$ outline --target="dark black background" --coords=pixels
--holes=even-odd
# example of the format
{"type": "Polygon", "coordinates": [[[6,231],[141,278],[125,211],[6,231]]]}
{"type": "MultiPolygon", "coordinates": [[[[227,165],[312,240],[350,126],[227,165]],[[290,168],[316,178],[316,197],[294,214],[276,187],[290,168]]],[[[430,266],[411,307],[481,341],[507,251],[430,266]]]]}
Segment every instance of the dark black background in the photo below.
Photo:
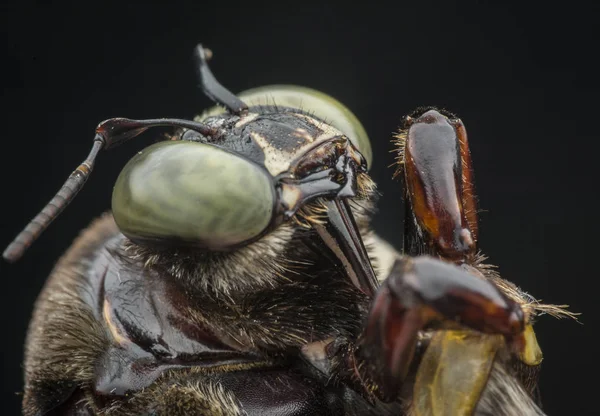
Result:
{"type": "MultiPolygon", "coordinates": [[[[191,58],[194,45],[201,41],[215,52],[211,67],[222,83],[235,92],[269,83],[294,83],[322,90],[345,102],[362,121],[371,138],[375,156],[372,172],[384,196],[374,227],[397,246],[401,242],[400,184],[392,180],[390,137],[403,115],[420,105],[440,105],[460,115],[468,128],[480,201],[480,247],[510,280],[543,301],[570,304],[573,311],[582,312],[582,324],[542,317],[535,328],[545,356],[540,386],[546,410],[551,415],[592,413],[597,389],[597,355],[591,335],[597,325],[596,301],[598,208],[593,199],[597,191],[598,94],[598,6],[576,2],[485,5],[444,2],[399,2],[389,8],[370,3],[310,6],[305,2],[270,4],[195,2],[183,6],[101,6],[95,3],[76,8],[29,2],[2,6],[3,51],[2,56],[1,190],[0,245],[5,245],[38,212],[88,152],[97,122],[116,115],[134,118],[177,117],[190,118],[211,103],[198,91],[191,58]]],[[[158,138],[154,135],[101,155],[93,176],[77,199],[16,265],[0,264],[4,409],[10,414],[18,414],[23,339],[34,301],[55,260],[89,221],[109,207],[111,188],[121,167],[136,150],[158,138]]]]}

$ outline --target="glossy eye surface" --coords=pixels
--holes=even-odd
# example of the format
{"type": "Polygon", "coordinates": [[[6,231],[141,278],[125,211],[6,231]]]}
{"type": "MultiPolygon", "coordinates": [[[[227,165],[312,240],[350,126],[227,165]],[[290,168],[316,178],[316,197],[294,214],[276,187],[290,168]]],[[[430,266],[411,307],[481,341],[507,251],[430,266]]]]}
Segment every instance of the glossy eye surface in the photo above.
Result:
{"type": "Polygon", "coordinates": [[[166,141],[152,145],[135,155],[124,168],[117,179],[113,192],[112,203],[113,216],[122,233],[134,240],[179,240],[213,249],[224,249],[251,239],[261,234],[270,223],[273,213],[275,194],[272,178],[258,166],[236,155],[207,144],[181,141],[166,141]]]}
{"type": "MultiPolygon", "coordinates": [[[[369,169],[372,163],[372,151],[367,133],[357,117],[344,105],[333,97],[319,91],[309,88],[291,85],[271,85],[244,91],[238,95],[248,106],[265,105],[276,105],[300,109],[308,112],[325,121],[346,135],[362,154],[366,160],[369,169]]],[[[203,114],[202,118],[219,114],[224,112],[222,108],[215,107],[203,114]]]]}

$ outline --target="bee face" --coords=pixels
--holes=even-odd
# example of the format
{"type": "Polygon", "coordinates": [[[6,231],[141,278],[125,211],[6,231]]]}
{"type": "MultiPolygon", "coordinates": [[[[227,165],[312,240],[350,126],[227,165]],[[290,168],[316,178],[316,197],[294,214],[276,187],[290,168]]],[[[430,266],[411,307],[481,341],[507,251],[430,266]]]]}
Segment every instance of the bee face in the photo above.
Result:
{"type": "MultiPolygon", "coordinates": [[[[323,198],[333,199],[347,197],[370,200],[374,187],[367,173],[367,162],[357,145],[370,152],[367,135],[357,135],[356,123],[349,111],[337,114],[337,125],[345,127],[354,140],[331,124],[299,108],[280,105],[252,106],[240,116],[227,113],[206,116],[202,120],[214,133],[206,136],[194,130],[184,130],[176,140],[155,144],[137,154],[122,171],[114,188],[112,204],[114,218],[121,231],[131,240],[142,246],[191,247],[212,253],[237,251],[261,240],[282,242],[282,235],[294,235],[293,229],[313,229],[313,224],[319,223],[318,233],[328,246],[345,247],[336,253],[340,261],[359,263],[359,258],[366,258],[366,250],[356,237],[351,243],[348,231],[331,235],[330,228],[321,225],[337,221],[345,228],[354,221],[345,219],[352,214],[350,209],[323,205],[323,198]]],[[[308,97],[321,103],[321,114],[335,114],[341,105],[321,93],[316,98],[305,91],[286,87],[276,92],[298,103],[308,97]]],[[[355,284],[362,290],[372,290],[375,278],[371,267],[356,273],[368,276],[355,277],[355,284]]],[[[271,90],[266,88],[262,100],[255,91],[254,99],[267,101],[271,90]]],[[[358,216],[362,218],[363,210],[356,207],[358,216]]]]}
{"type": "MultiPolygon", "coordinates": [[[[210,115],[200,119],[218,133],[208,137],[193,130],[183,131],[179,140],[149,147],[134,157],[123,170],[116,183],[113,196],[113,210],[117,224],[128,237],[140,242],[158,243],[162,240],[169,244],[190,243],[213,250],[221,250],[240,246],[260,237],[280,223],[280,211],[286,210],[285,219],[289,219],[302,204],[329,191],[314,188],[313,194],[290,188],[289,181],[306,179],[309,175],[329,169],[340,163],[340,157],[349,158],[356,176],[366,172],[367,162],[361,151],[371,154],[368,138],[352,113],[332,98],[312,90],[286,86],[254,90],[249,96],[259,103],[268,101],[273,94],[292,105],[308,100],[319,105],[321,116],[336,116],[337,125],[347,129],[353,140],[332,125],[300,108],[277,105],[260,105],[251,107],[242,117],[229,114],[210,115]]],[[[368,180],[363,174],[359,186],[353,183],[350,187],[364,189],[368,180]]],[[[345,189],[355,193],[357,189],[345,189]]]]}

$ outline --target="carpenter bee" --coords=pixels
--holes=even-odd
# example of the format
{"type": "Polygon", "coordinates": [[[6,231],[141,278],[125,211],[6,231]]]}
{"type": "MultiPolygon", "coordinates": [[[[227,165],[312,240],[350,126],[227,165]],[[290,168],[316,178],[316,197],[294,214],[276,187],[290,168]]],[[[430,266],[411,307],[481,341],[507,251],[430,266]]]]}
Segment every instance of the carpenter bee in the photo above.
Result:
{"type": "Polygon", "coordinates": [[[284,85],[263,87],[234,95],[221,85],[209,70],[210,51],[198,44],[194,56],[203,91],[218,105],[193,120],[113,118],[98,124],[89,157],[73,172],[58,193],[2,254],[7,261],[16,261],[84,185],[100,152],[118,145],[156,126],[173,127],[174,135],[139,152],[123,168],[114,186],[111,211],[92,222],[57,263],[37,301],[26,341],[23,411],[25,415],[459,415],[542,415],[535,386],[542,357],[532,326],[537,315],[573,316],[560,306],[542,304],[499,275],[477,248],[478,229],[473,170],[465,126],[457,116],[438,108],[420,108],[406,118],[391,142],[397,157],[396,174],[406,197],[404,247],[398,251],[373,233],[369,223],[379,195],[369,173],[372,156],[368,136],[357,118],[337,100],[311,89],[284,85]]]}

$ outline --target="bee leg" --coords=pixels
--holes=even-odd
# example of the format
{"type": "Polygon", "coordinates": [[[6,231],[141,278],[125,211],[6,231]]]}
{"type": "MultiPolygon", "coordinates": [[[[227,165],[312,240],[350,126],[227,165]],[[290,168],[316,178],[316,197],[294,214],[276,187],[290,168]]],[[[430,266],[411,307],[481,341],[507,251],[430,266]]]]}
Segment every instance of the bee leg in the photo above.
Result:
{"type": "Polygon", "coordinates": [[[395,176],[401,178],[405,192],[404,247],[402,252],[413,256],[423,254],[437,255],[456,263],[470,262],[476,256],[478,231],[476,197],[473,182],[474,177],[465,126],[459,118],[440,110],[431,109],[413,117],[406,117],[403,130],[396,135],[397,169],[395,176]]]}
{"type": "Polygon", "coordinates": [[[382,283],[372,303],[365,327],[356,345],[347,352],[345,361],[351,377],[360,384],[363,391],[371,392],[381,400],[388,402],[398,399],[402,383],[408,372],[417,344],[420,330],[435,322],[445,323],[449,322],[489,334],[501,334],[511,343],[524,331],[524,316],[520,306],[508,298],[493,284],[469,273],[459,267],[428,256],[407,257],[396,260],[387,279],[382,283]]]}

